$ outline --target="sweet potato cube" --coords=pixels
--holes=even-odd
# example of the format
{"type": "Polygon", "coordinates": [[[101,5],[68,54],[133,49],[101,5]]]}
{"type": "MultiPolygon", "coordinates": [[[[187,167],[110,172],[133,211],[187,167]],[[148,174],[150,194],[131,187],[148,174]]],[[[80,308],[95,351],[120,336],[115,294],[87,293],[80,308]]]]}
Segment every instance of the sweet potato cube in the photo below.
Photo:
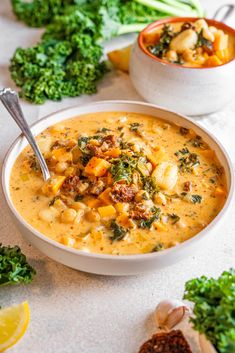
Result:
{"type": "Polygon", "coordinates": [[[116,220],[118,224],[120,224],[122,227],[127,228],[133,228],[135,227],[135,223],[129,218],[127,214],[120,214],[122,215],[118,216],[116,220]]]}
{"type": "Polygon", "coordinates": [[[112,201],[110,197],[110,194],[111,188],[109,187],[105,189],[99,196],[99,200],[101,200],[104,204],[109,205],[113,202],[112,201]]]}
{"type": "Polygon", "coordinates": [[[109,150],[104,153],[106,156],[111,156],[109,157],[115,158],[119,157],[121,153],[121,150],[118,148],[114,148],[110,150],[109,150]]]}
{"type": "Polygon", "coordinates": [[[89,198],[83,200],[86,205],[91,208],[96,208],[100,206],[101,204],[100,200],[98,199],[89,197],[89,198]]]}
{"type": "Polygon", "coordinates": [[[229,60],[229,52],[228,47],[227,49],[221,50],[216,51],[216,55],[221,61],[225,62],[229,60]]]}
{"type": "Polygon", "coordinates": [[[47,195],[51,194],[56,195],[59,190],[62,186],[63,183],[66,178],[65,176],[57,176],[50,179],[47,182],[46,181],[42,187],[42,192],[47,195]]]}
{"type": "Polygon", "coordinates": [[[105,159],[94,157],[92,157],[88,163],[85,168],[85,173],[89,175],[93,175],[97,177],[100,177],[104,175],[107,171],[109,169],[110,163],[105,160],[105,159]]]}
{"type": "Polygon", "coordinates": [[[111,205],[107,206],[100,207],[99,206],[98,211],[101,217],[104,218],[112,217],[116,215],[116,209],[111,205]]]}
{"type": "Polygon", "coordinates": [[[115,207],[117,211],[117,212],[122,213],[127,212],[129,209],[129,205],[128,203],[118,202],[115,204],[115,207]]]}
{"type": "Polygon", "coordinates": [[[155,228],[159,231],[163,231],[166,232],[167,230],[167,226],[160,222],[154,222],[153,224],[155,228]]]}
{"type": "Polygon", "coordinates": [[[223,32],[222,30],[218,30],[214,35],[215,35],[215,39],[213,43],[213,47],[214,51],[217,51],[227,49],[228,45],[228,35],[223,32]]]}
{"type": "Polygon", "coordinates": [[[206,62],[205,65],[209,67],[213,67],[218,66],[222,64],[222,61],[215,55],[213,55],[209,57],[206,62]]]}

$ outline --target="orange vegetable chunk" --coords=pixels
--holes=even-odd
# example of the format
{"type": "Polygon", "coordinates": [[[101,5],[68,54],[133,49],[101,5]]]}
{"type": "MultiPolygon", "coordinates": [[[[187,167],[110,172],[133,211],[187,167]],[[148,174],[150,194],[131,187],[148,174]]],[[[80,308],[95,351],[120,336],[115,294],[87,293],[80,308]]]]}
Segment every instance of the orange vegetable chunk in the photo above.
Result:
{"type": "Polygon", "coordinates": [[[92,157],[88,163],[85,168],[85,173],[89,175],[93,175],[97,177],[99,177],[105,175],[108,169],[109,169],[110,163],[105,160],[105,159],[94,157],[92,157]]]}

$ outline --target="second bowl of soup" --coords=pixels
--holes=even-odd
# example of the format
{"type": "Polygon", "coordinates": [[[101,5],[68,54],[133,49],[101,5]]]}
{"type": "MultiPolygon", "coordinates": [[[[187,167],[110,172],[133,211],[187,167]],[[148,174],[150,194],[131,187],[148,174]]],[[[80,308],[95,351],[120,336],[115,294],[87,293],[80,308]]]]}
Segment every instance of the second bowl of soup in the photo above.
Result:
{"type": "Polygon", "coordinates": [[[192,115],[199,115],[213,112],[218,110],[233,98],[233,79],[235,75],[235,30],[222,23],[212,20],[206,19],[184,18],[171,18],[154,22],[141,32],[131,54],[130,73],[133,84],[139,93],[149,102],[162,105],[170,109],[175,109],[185,114],[192,115]]]}

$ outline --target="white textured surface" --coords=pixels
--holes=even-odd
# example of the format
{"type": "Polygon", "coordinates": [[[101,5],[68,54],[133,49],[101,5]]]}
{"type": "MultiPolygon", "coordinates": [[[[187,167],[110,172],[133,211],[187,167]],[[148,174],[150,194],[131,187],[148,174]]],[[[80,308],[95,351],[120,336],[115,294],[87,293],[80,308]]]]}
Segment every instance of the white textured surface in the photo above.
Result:
{"type": "MultiPolygon", "coordinates": [[[[38,273],[32,285],[0,288],[0,305],[4,306],[20,302],[27,299],[30,304],[32,316],[30,326],[24,338],[10,352],[15,353],[133,353],[137,352],[139,346],[154,330],[154,323],[152,315],[155,306],[160,299],[166,297],[172,297],[181,298],[185,281],[201,274],[216,276],[220,274],[223,270],[235,265],[235,205],[230,211],[230,216],[228,221],[221,230],[206,242],[203,247],[195,256],[183,260],[177,265],[145,275],[126,278],[109,278],[81,273],[65,267],[50,260],[26,243],[13,224],[1,193],[0,198],[0,240],[5,244],[18,244],[28,256],[38,273]]],[[[11,11],[9,0],[1,0],[0,5],[0,86],[14,86],[8,74],[7,67],[9,60],[17,46],[28,46],[37,41],[40,34],[39,30],[29,29],[23,24],[16,22],[11,11]]],[[[48,102],[42,106],[36,106],[22,102],[24,112],[30,123],[55,110],[85,102],[104,99],[140,99],[131,86],[128,76],[120,73],[112,73],[107,76],[101,85],[98,94],[90,97],[67,99],[59,103],[48,102]]],[[[208,128],[223,142],[235,165],[235,98],[234,101],[222,111],[212,115],[197,119],[208,128]]],[[[4,109],[0,105],[0,164],[12,140],[19,134],[19,130],[4,109]]],[[[225,0],[202,0],[210,17],[219,5],[228,2],[225,0]]],[[[121,39],[118,43],[124,43],[125,39],[121,39]]],[[[114,47],[117,42],[111,43],[114,47]]]]}

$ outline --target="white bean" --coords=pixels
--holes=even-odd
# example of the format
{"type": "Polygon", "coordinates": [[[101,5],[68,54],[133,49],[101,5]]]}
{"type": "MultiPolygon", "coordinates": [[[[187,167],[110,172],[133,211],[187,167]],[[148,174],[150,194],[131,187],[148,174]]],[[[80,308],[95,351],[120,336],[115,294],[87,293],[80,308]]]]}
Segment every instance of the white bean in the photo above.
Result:
{"type": "Polygon", "coordinates": [[[63,211],[62,210],[61,217],[61,221],[64,223],[72,223],[75,219],[77,215],[77,213],[74,209],[70,208],[68,209],[67,209],[63,211]]]}
{"type": "Polygon", "coordinates": [[[174,164],[167,162],[162,162],[155,168],[152,174],[152,176],[154,183],[160,187],[160,188],[169,190],[173,189],[177,182],[178,176],[178,167],[174,164]]]}
{"type": "Polygon", "coordinates": [[[178,53],[183,53],[185,50],[194,48],[197,42],[198,38],[197,34],[194,30],[190,29],[188,29],[178,34],[177,36],[173,38],[170,44],[170,49],[175,51],[178,53]]]}

